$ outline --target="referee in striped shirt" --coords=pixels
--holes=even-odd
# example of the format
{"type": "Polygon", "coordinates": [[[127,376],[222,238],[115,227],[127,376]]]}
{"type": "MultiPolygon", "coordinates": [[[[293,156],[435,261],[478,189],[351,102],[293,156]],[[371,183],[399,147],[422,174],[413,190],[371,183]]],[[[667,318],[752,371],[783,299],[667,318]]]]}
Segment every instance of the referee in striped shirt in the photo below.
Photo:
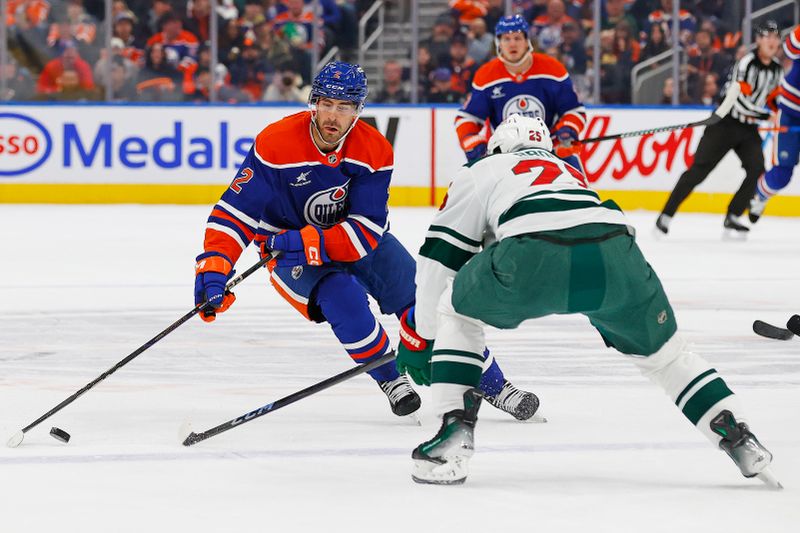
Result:
{"type": "Polygon", "coordinates": [[[758,132],[758,122],[767,119],[770,114],[767,104],[774,108],[774,101],[782,74],[782,67],[775,57],[781,45],[779,29],[775,21],[767,21],[756,30],[756,49],[743,56],[732,68],[727,84],[740,82],[742,91],[729,114],[717,123],[706,128],[697,148],[693,164],[681,176],[656,222],[656,228],[664,234],[668,233],[669,225],[680,205],[689,195],[709,174],[729,151],[733,150],[741,160],[747,176],[730,202],[723,227],[739,232],[748,232],[749,228],[739,222],[739,218],[744,212],[753,196],[757,180],[765,171],[761,137],[758,132]]]}

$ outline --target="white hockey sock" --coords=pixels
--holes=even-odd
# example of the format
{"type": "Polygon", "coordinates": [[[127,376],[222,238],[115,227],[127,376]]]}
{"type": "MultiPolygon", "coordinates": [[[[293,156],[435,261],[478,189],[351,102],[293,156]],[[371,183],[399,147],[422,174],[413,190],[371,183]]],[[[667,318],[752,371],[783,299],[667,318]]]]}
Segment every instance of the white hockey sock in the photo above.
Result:
{"type": "Polygon", "coordinates": [[[438,314],[438,323],[436,339],[431,360],[433,404],[434,412],[439,416],[454,409],[463,409],[463,394],[467,389],[478,386],[484,366],[484,356],[485,339],[482,322],[457,314],[451,304],[452,291],[452,281],[442,295],[437,308],[438,314]]]}
{"type": "Polygon", "coordinates": [[[663,389],[682,412],[714,445],[718,445],[720,436],[711,431],[709,424],[711,419],[724,409],[731,411],[738,422],[743,420],[742,410],[738,400],[722,378],[710,364],[702,358],[686,349],[684,340],[676,333],[658,352],[646,357],[634,356],[634,362],[643,374],[663,389]]]}

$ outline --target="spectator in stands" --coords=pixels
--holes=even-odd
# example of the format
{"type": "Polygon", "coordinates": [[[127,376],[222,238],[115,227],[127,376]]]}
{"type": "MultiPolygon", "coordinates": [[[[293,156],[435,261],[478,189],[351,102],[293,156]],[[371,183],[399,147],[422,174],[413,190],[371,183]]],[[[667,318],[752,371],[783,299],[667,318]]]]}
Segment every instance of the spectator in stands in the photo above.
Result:
{"type": "Polygon", "coordinates": [[[45,0],[7,0],[6,24],[9,31],[9,48],[18,52],[24,65],[35,71],[40,71],[51,58],[46,41],[48,18],[50,14],[50,4],[45,0]]]}
{"type": "Polygon", "coordinates": [[[640,60],[641,50],[641,46],[635,38],[633,30],[626,19],[619,21],[614,30],[614,52],[617,57],[617,61],[626,63],[631,67],[640,60]]]}
{"type": "Polygon", "coordinates": [[[468,54],[467,44],[465,35],[461,33],[457,33],[453,37],[450,48],[450,60],[449,67],[452,73],[451,84],[452,90],[465,97],[471,86],[472,80],[479,65],[468,54]]]}
{"type": "Polygon", "coordinates": [[[339,44],[341,32],[342,16],[342,12],[339,6],[335,0],[318,0],[322,11],[321,15],[322,21],[322,29],[324,33],[324,42],[325,44],[324,51],[326,51],[335,44],[339,44]]]}
{"type": "MultiPolygon", "coordinates": [[[[661,104],[670,105],[672,104],[672,98],[674,90],[674,82],[672,77],[665,79],[662,93],[662,97],[661,104]]],[[[679,94],[679,104],[683,105],[692,103],[685,91],[681,90],[679,94]]]]}
{"type": "Polygon", "coordinates": [[[19,66],[13,56],[9,56],[7,61],[4,65],[0,66],[0,78],[5,79],[5,92],[0,94],[0,101],[6,101],[10,100],[21,101],[31,100],[34,94],[34,82],[28,70],[19,66]]]}
{"type": "MultiPolygon", "coordinates": [[[[487,28],[495,28],[497,23],[505,14],[505,0],[488,0],[488,10],[487,14],[484,18],[487,28]]],[[[526,17],[527,20],[531,20],[532,17],[526,17]]]]}
{"type": "MultiPolygon", "coordinates": [[[[293,61],[295,61],[305,83],[309,82],[312,74],[311,55],[313,36],[313,25],[321,23],[316,18],[311,8],[304,5],[302,0],[286,0],[287,11],[277,14],[273,20],[276,29],[287,41],[291,47],[293,61]]],[[[325,42],[317,43],[320,48],[325,42]]],[[[322,39],[324,39],[324,33],[320,32],[322,39]]]]}
{"type": "Polygon", "coordinates": [[[606,103],[626,103],[626,96],[630,92],[625,86],[626,74],[624,70],[626,67],[626,63],[618,64],[618,57],[615,51],[615,30],[602,30],[600,34],[601,57],[600,76],[601,102],[606,103]]]}
{"type": "Polygon", "coordinates": [[[234,19],[230,19],[220,29],[220,35],[218,43],[218,62],[229,64],[236,59],[241,52],[244,45],[244,32],[240,30],[239,22],[234,19]]]}
{"type": "MultiPolygon", "coordinates": [[[[158,33],[162,30],[161,26],[163,17],[173,11],[172,6],[169,0],[150,0],[152,1],[150,9],[143,13],[138,14],[139,19],[145,21],[144,25],[144,35],[148,38],[158,33]]],[[[134,9],[134,13],[138,10],[134,9]]]]}
{"type": "Polygon", "coordinates": [[[450,54],[450,44],[455,31],[453,20],[450,16],[440,16],[435,20],[431,36],[427,39],[421,42],[419,46],[425,46],[429,51],[432,57],[435,65],[447,65],[450,61],[449,52],[450,54]]]}
{"type": "Polygon", "coordinates": [[[156,43],[147,49],[145,67],[139,73],[136,86],[140,101],[176,101],[180,99],[180,91],[183,76],[176,67],[167,61],[163,44],[156,43]]]}
{"type": "Polygon", "coordinates": [[[626,4],[626,0],[605,0],[605,9],[602,13],[601,27],[603,30],[615,28],[620,21],[625,20],[628,24],[633,34],[638,36],[638,26],[634,17],[628,14],[625,9],[626,4]]]}
{"type": "Polygon", "coordinates": [[[393,104],[410,102],[410,96],[408,91],[404,88],[402,78],[402,67],[399,62],[392,60],[384,62],[383,73],[383,83],[380,91],[373,100],[377,103],[386,103],[393,104]]]}
{"type": "Polygon", "coordinates": [[[274,66],[289,62],[293,60],[292,50],[287,40],[280,34],[276,32],[271,24],[267,23],[255,27],[256,43],[269,64],[274,66]]]}
{"type": "MultiPolygon", "coordinates": [[[[67,41],[64,45],[62,54],[58,57],[53,59],[46,64],[41,73],[37,85],[37,92],[40,94],[45,94],[57,92],[63,92],[63,86],[60,79],[65,71],[73,71],[77,74],[79,87],[87,91],[94,90],[94,83],[91,68],[88,63],[81,58],[77,48],[74,43],[67,41]]],[[[68,91],[72,91],[71,73],[67,85],[68,91]]]]}
{"type": "Polygon", "coordinates": [[[580,29],[576,23],[567,23],[562,26],[561,41],[558,50],[561,56],[561,61],[565,66],[573,80],[573,85],[577,85],[576,77],[586,74],[587,62],[587,54],[580,29]]]}
{"type": "Polygon", "coordinates": [[[38,99],[53,101],[80,101],[99,100],[99,95],[94,86],[88,88],[82,79],[84,75],[73,68],[65,68],[60,74],[56,80],[55,90],[47,93],[39,93],[38,99]]]}
{"type": "Polygon", "coordinates": [[[461,101],[463,95],[452,90],[451,81],[452,83],[452,74],[449,69],[443,67],[435,69],[431,74],[431,87],[429,92],[426,96],[426,101],[430,103],[445,103],[456,104],[461,101]]]}
{"type": "Polygon", "coordinates": [[[268,87],[263,96],[263,101],[274,102],[296,102],[301,103],[306,101],[306,99],[298,87],[298,81],[300,77],[295,67],[290,61],[280,66],[277,73],[272,77],[272,82],[268,87]]]}
{"type": "Polygon", "coordinates": [[[468,55],[474,59],[476,63],[481,64],[488,60],[494,43],[493,36],[487,30],[487,26],[485,20],[481,18],[476,18],[470,22],[468,34],[468,55]]]}
{"type": "Polygon", "coordinates": [[[286,4],[287,10],[280,13],[274,17],[273,22],[276,28],[280,30],[288,38],[291,45],[296,48],[308,50],[312,49],[313,31],[314,24],[318,23],[311,7],[304,4],[303,0],[286,0],[286,4]]]}
{"type": "Polygon", "coordinates": [[[717,97],[719,92],[718,77],[711,73],[706,73],[703,82],[703,87],[698,103],[708,106],[715,106],[717,102],[717,97]]]}
{"type": "MultiPolygon", "coordinates": [[[[660,25],[667,42],[671,44],[672,40],[671,26],[673,7],[673,0],[660,0],[660,8],[651,12],[643,29],[648,34],[651,26],[656,24],[660,25]]],[[[688,10],[680,8],[679,11],[679,29],[682,35],[692,35],[696,29],[696,19],[688,10]]]]}
{"type": "Polygon", "coordinates": [[[155,44],[162,44],[167,61],[178,69],[185,68],[190,64],[195,63],[199,44],[198,39],[191,32],[184,30],[182,20],[174,12],[170,11],[163,16],[161,20],[161,26],[162,30],[151,37],[147,42],[147,47],[151,47],[155,44]]]}
{"type": "MultiPolygon", "coordinates": [[[[211,4],[210,0],[192,0],[187,6],[185,25],[186,30],[196,36],[201,43],[210,41],[211,37],[210,29],[211,25],[211,4]]],[[[223,18],[216,14],[219,29],[223,28],[225,22],[223,18]]]]}
{"type": "Polygon", "coordinates": [[[112,94],[111,101],[118,102],[122,102],[133,101],[137,99],[137,93],[135,84],[126,67],[125,60],[122,56],[116,55],[112,57],[111,64],[110,81],[112,94]]]}
{"type": "Polygon", "coordinates": [[[699,100],[704,92],[706,83],[706,74],[712,74],[718,80],[724,79],[730,69],[731,62],[726,56],[713,48],[713,34],[706,30],[699,30],[695,35],[695,54],[689,58],[687,66],[689,88],[688,93],[693,100],[699,100]]]}
{"type": "Polygon", "coordinates": [[[110,51],[104,48],[100,50],[100,58],[95,64],[93,70],[95,85],[104,87],[109,79],[113,61],[118,57],[122,58],[122,63],[124,68],[126,77],[134,81],[138,75],[138,66],[124,56],[125,46],[121,39],[114,37],[111,40],[111,47],[110,51]]]}
{"type": "Polygon", "coordinates": [[[241,54],[234,62],[229,65],[229,69],[231,84],[248,93],[251,97],[253,101],[259,101],[270,78],[275,69],[269,64],[256,43],[248,40],[245,44],[241,54]]]}
{"type": "Polygon", "coordinates": [[[95,62],[99,54],[99,47],[95,45],[97,29],[94,19],[86,11],[81,0],[67,0],[65,10],[58,10],[54,15],[55,22],[50,25],[47,39],[47,43],[53,52],[54,56],[61,55],[63,43],[70,41],[76,45],[81,56],[91,63],[95,62]]]}
{"type": "Polygon", "coordinates": [[[114,17],[113,32],[113,36],[121,40],[124,46],[121,55],[131,61],[138,66],[144,65],[144,51],[140,46],[134,34],[134,27],[136,23],[136,16],[132,11],[127,10],[119,13],[114,17]]]}
{"type": "Polygon", "coordinates": [[[267,16],[264,8],[260,0],[245,0],[241,16],[238,21],[241,34],[246,34],[248,30],[252,30],[258,25],[267,21],[267,16]]]}
{"type": "Polygon", "coordinates": [[[670,47],[666,41],[666,38],[661,25],[655,24],[650,27],[650,30],[640,59],[643,61],[658,55],[670,49],[670,47]]]}
{"type": "Polygon", "coordinates": [[[429,93],[432,81],[430,76],[435,68],[434,62],[429,50],[426,46],[421,44],[418,48],[417,60],[418,76],[418,93],[420,100],[424,99],[427,94],[429,93]]]}
{"type": "Polygon", "coordinates": [[[459,24],[464,28],[469,27],[472,21],[486,16],[488,12],[488,0],[449,0],[449,6],[454,12],[458,19],[459,24]]]}
{"type": "Polygon", "coordinates": [[[545,49],[559,45],[561,40],[560,37],[562,26],[567,23],[577,23],[574,19],[566,14],[566,7],[563,0],[549,0],[547,3],[547,8],[545,13],[533,19],[531,31],[534,38],[538,41],[541,34],[546,34],[541,38],[547,41],[539,44],[545,49]]]}

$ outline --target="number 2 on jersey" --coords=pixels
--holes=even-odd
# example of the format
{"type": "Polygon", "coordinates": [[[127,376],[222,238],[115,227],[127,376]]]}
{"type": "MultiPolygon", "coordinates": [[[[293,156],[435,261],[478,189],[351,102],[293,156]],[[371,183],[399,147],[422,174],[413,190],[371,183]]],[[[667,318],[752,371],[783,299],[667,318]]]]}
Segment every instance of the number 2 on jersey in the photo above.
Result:
{"type": "Polygon", "coordinates": [[[246,183],[250,181],[253,176],[253,172],[251,168],[247,167],[241,170],[240,175],[235,178],[232,183],[230,187],[236,194],[240,193],[242,189],[241,185],[246,183]]]}
{"type": "MultiPolygon", "coordinates": [[[[539,168],[543,169],[530,185],[545,185],[553,183],[558,177],[564,174],[564,169],[556,163],[539,159],[520,160],[511,170],[516,175],[532,172],[532,169],[539,168]]],[[[576,179],[581,187],[587,188],[585,177],[578,171],[568,164],[563,164],[568,173],[576,179]]]]}

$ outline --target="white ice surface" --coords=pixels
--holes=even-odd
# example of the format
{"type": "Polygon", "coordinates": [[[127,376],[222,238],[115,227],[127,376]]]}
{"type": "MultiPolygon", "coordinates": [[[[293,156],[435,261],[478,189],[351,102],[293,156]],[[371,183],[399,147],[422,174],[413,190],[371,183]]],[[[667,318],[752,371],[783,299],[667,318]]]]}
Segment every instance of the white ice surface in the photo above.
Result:
{"type": "MultiPolygon", "coordinates": [[[[774,472],[787,489],[769,492],[759,481],[744,479],[728,458],[691,427],[663,393],[641,377],[625,358],[605,348],[598,335],[580,315],[535,320],[512,332],[489,331],[490,344],[511,380],[538,393],[549,424],[523,424],[484,405],[469,482],[461,487],[418,486],[410,480],[410,451],[437,430],[437,423],[423,404],[423,428],[391,415],[385,399],[368,377],[362,376],[187,449],[181,446],[176,433],[184,419],[204,430],[351,367],[327,326],[308,324],[268,287],[263,274],[255,274],[238,288],[236,305],[212,325],[193,319],[27,435],[18,449],[0,448],[0,532],[138,532],[484,531],[587,532],[800,532],[800,340],[772,341],[755,336],[750,329],[754,318],[780,325],[800,309],[800,220],[764,217],[746,242],[722,241],[721,216],[679,214],[666,241],[651,237],[652,213],[632,213],[642,249],[660,276],[676,310],[681,329],[697,351],[713,363],[744,402],[752,429],[775,454],[774,472]],[[73,434],[69,445],[61,444],[47,434],[53,424],[73,434]]],[[[60,402],[192,308],[193,259],[199,250],[208,207],[140,206],[0,206],[0,443],[60,402]]],[[[418,249],[431,209],[392,210],[393,232],[411,248],[418,249]]],[[[256,260],[250,249],[238,264],[241,271],[256,260]]],[[[382,322],[396,339],[396,319],[387,316],[382,322]]]]}

